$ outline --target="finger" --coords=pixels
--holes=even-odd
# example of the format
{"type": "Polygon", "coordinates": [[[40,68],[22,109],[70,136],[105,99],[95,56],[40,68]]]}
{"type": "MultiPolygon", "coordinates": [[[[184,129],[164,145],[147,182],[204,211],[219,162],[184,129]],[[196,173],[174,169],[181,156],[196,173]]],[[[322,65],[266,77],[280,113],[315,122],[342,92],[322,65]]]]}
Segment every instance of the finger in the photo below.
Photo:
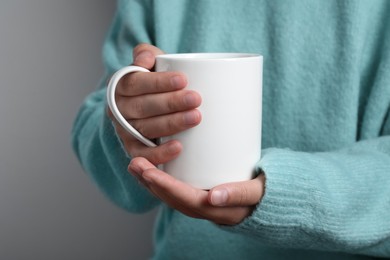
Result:
{"type": "MultiPolygon", "coordinates": [[[[171,199],[167,199],[168,196],[169,198],[169,194],[165,194],[160,192],[156,192],[156,190],[154,186],[149,185],[144,179],[140,178],[140,176],[136,174],[133,174],[138,180],[140,184],[141,184],[152,194],[163,202],[169,207],[173,209],[177,210],[186,215],[193,218],[204,219],[205,219],[204,216],[203,216],[192,210],[192,209],[175,202],[171,199]]],[[[150,169],[147,171],[149,171],[154,169],[150,169]]]]}
{"type": "Polygon", "coordinates": [[[179,211],[188,216],[196,218],[207,219],[216,223],[221,224],[232,225],[238,223],[243,217],[247,215],[250,209],[242,207],[230,208],[224,208],[211,206],[207,200],[208,192],[203,190],[193,188],[193,187],[176,179],[162,171],[155,168],[151,168],[143,163],[142,161],[140,165],[135,159],[132,163],[137,164],[141,167],[144,167],[141,174],[142,176],[142,180],[146,185],[150,191],[163,201],[169,206],[179,211]]]}
{"type": "Polygon", "coordinates": [[[231,206],[250,206],[258,204],[262,197],[264,193],[264,187],[265,179],[263,173],[256,178],[249,181],[240,182],[223,184],[213,188],[210,192],[208,198],[211,205],[218,206],[224,206],[222,207],[231,206]]]}
{"type": "Polygon", "coordinates": [[[253,206],[249,207],[218,207],[212,206],[210,210],[206,211],[205,212],[204,216],[208,219],[212,221],[217,224],[224,225],[235,225],[239,223],[253,212],[253,206]]]}
{"type": "Polygon", "coordinates": [[[144,94],[167,92],[177,90],[184,88],[187,84],[186,76],[181,73],[177,72],[138,72],[130,73],[121,78],[121,79],[116,90],[116,94],[122,96],[136,96],[144,94]]]}
{"type": "Polygon", "coordinates": [[[170,114],[139,120],[131,120],[128,122],[144,136],[149,139],[153,139],[173,135],[191,128],[196,126],[200,124],[202,118],[201,114],[198,110],[194,109],[188,111],[170,114]]]}
{"type": "Polygon", "coordinates": [[[166,163],[178,157],[181,152],[183,148],[180,142],[176,140],[171,140],[163,144],[161,144],[156,147],[148,147],[143,144],[137,140],[131,142],[133,143],[126,142],[124,145],[130,156],[134,158],[137,157],[143,157],[149,160],[153,165],[157,165],[166,163]]]}
{"type": "Polygon", "coordinates": [[[152,117],[160,115],[166,114],[193,109],[197,107],[201,104],[201,99],[200,95],[196,92],[191,90],[182,90],[178,91],[166,93],[145,95],[129,98],[121,98],[117,100],[117,105],[119,110],[122,114],[124,118],[129,119],[140,119],[152,117]]]}
{"type": "Polygon", "coordinates": [[[154,67],[155,61],[155,56],[159,55],[164,54],[164,52],[158,48],[152,45],[144,43],[143,43],[136,46],[133,51],[134,63],[134,65],[140,66],[148,69],[152,69],[154,67]]]}
{"type": "MultiPolygon", "coordinates": [[[[191,217],[205,219],[202,215],[193,210],[193,198],[199,198],[200,196],[196,195],[196,190],[188,185],[179,181],[178,181],[166,173],[159,170],[142,157],[132,159],[129,165],[129,169],[134,172],[137,177],[141,179],[140,181],[150,192],[163,201],[169,206],[191,217]],[[180,195],[172,194],[172,190],[179,190],[180,195]]],[[[205,191],[198,190],[203,193],[203,202],[207,204],[207,195],[205,191]]]]}
{"type": "MultiPolygon", "coordinates": [[[[177,113],[159,117],[151,118],[143,120],[133,120],[129,123],[134,127],[144,136],[149,139],[154,139],[175,134],[195,126],[201,122],[201,115],[199,111],[195,110],[192,110],[181,113],[177,113]],[[160,127],[156,127],[157,124],[160,127]]],[[[176,158],[182,150],[182,145],[177,140],[171,140],[161,144],[156,147],[150,147],[146,146],[140,142],[131,134],[121,126],[113,116],[109,109],[106,110],[112,120],[117,134],[121,139],[127,153],[132,157],[145,157],[155,165],[166,163],[176,158]]]]}
{"type": "Polygon", "coordinates": [[[253,207],[214,207],[207,202],[208,192],[203,190],[196,189],[182,182],[175,179],[166,173],[159,170],[144,158],[134,158],[130,163],[129,168],[136,175],[149,191],[166,203],[169,206],[191,217],[205,219],[212,221],[217,224],[232,225],[237,224],[252,212],[253,207]]]}
{"type": "Polygon", "coordinates": [[[179,204],[187,208],[199,208],[205,205],[208,205],[207,198],[207,191],[196,189],[189,185],[174,178],[168,174],[158,169],[144,158],[139,157],[133,159],[130,163],[130,169],[135,170],[140,176],[148,184],[149,188],[153,190],[159,197],[164,199],[168,204],[172,205],[179,204]]]}
{"type": "MultiPolygon", "coordinates": [[[[116,132],[122,141],[125,151],[126,149],[127,154],[134,158],[135,157],[144,157],[148,159],[152,164],[156,165],[163,164],[172,160],[179,156],[183,148],[180,142],[176,140],[171,140],[161,144],[155,147],[151,147],[147,146],[140,142],[128,132],[118,123],[114,120],[114,124],[116,132]]],[[[149,139],[154,139],[153,137],[149,139]]]]}
{"type": "Polygon", "coordinates": [[[178,180],[160,170],[144,165],[144,169],[142,173],[142,179],[150,191],[172,208],[180,211],[188,216],[197,218],[206,219],[218,224],[231,225],[236,225],[252,212],[253,207],[215,207],[208,202],[208,192],[203,190],[193,188],[189,185],[178,180]]]}

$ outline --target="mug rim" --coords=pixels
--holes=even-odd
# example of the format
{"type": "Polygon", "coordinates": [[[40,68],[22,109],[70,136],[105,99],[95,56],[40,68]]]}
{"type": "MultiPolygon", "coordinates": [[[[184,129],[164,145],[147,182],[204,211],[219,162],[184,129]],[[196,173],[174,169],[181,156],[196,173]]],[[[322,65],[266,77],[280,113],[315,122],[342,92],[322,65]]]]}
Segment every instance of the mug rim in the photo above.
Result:
{"type": "Polygon", "coordinates": [[[157,55],[156,58],[170,60],[183,60],[200,61],[205,60],[209,61],[214,60],[230,60],[245,59],[262,58],[263,56],[259,54],[255,53],[249,53],[227,52],[199,52],[197,53],[183,53],[163,54],[157,55]]]}

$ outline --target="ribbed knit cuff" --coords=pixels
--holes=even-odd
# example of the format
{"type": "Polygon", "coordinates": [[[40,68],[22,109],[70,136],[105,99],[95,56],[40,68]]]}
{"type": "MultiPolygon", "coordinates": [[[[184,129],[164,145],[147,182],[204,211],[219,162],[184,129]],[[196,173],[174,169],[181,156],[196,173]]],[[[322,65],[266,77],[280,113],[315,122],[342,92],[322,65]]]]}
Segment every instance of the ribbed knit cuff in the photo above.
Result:
{"type": "Polygon", "coordinates": [[[258,167],[264,172],[266,179],[265,193],[261,201],[250,217],[246,218],[243,222],[233,227],[224,227],[231,231],[253,235],[264,244],[286,248],[317,248],[316,242],[312,240],[313,236],[302,231],[311,229],[314,211],[312,201],[315,200],[316,187],[313,182],[315,175],[312,171],[315,167],[316,161],[316,157],[306,153],[295,152],[290,150],[278,149],[271,149],[263,150],[263,155],[258,167]]]}
{"type": "Polygon", "coordinates": [[[383,174],[389,172],[389,154],[383,153],[388,145],[389,138],[371,139],[338,151],[313,153],[305,152],[298,152],[286,149],[268,149],[263,151],[263,157],[257,166],[265,173],[265,194],[252,214],[235,227],[223,227],[233,232],[243,233],[247,236],[253,236],[262,244],[284,248],[309,249],[343,252],[351,254],[356,254],[360,253],[381,256],[388,256],[388,235],[390,231],[390,226],[388,221],[389,211],[388,203],[389,193],[389,183],[388,174],[383,174]]]}

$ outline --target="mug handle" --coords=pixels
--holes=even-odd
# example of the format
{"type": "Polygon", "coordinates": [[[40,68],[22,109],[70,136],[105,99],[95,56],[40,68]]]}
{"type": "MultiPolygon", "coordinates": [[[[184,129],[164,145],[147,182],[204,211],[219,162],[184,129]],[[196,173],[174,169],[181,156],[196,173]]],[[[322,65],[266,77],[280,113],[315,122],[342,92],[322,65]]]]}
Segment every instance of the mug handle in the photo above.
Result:
{"type": "Polygon", "coordinates": [[[118,83],[123,76],[129,73],[138,72],[151,72],[143,67],[133,66],[127,66],[117,71],[111,78],[108,84],[107,91],[107,99],[108,105],[114,116],[123,128],[127,130],[131,134],[138,140],[144,144],[149,147],[156,147],[157,145],[153,142],[145,137],[132,126],[128,122],[123,116],[120,112],[116,104],[115,97],[115,91],[118,83]]]}

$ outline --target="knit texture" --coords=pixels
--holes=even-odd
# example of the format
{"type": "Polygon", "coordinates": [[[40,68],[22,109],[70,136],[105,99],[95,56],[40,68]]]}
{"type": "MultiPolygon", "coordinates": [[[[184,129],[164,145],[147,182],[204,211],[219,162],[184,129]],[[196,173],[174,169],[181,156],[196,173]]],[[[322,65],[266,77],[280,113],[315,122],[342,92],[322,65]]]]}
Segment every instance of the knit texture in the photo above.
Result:
{"type": "Polygon", "coordinates": [[[152,259],[365,259],[371,256],[390,257],[390,15],[390,1],[372,0],[368,1],[310,0],[289,1],[233,0],[171,0],[151,1],[123,0],[118,2],[118,9],[103,49],[103,58],[106,70],[98,90],[87,97],[75,121],[72,133],[73,147],[82,165],[101,189],[113,202],[131,212],[141,213],[161,205],[155,231],[155,251],[152,259]],[[266,175],[265,194],[252,215],[234,227],[218,226],[204,220],[192,219],[167,207],[147,192],[126,170],[130,159],[125,153],[110,121],[106,115],[105,84],[114,71],[132,62],[132,49],[141,42],[150,43],[169,53],[186,52],[252,52],[264,55],[262,156],[257,165],[266,175]]]}

